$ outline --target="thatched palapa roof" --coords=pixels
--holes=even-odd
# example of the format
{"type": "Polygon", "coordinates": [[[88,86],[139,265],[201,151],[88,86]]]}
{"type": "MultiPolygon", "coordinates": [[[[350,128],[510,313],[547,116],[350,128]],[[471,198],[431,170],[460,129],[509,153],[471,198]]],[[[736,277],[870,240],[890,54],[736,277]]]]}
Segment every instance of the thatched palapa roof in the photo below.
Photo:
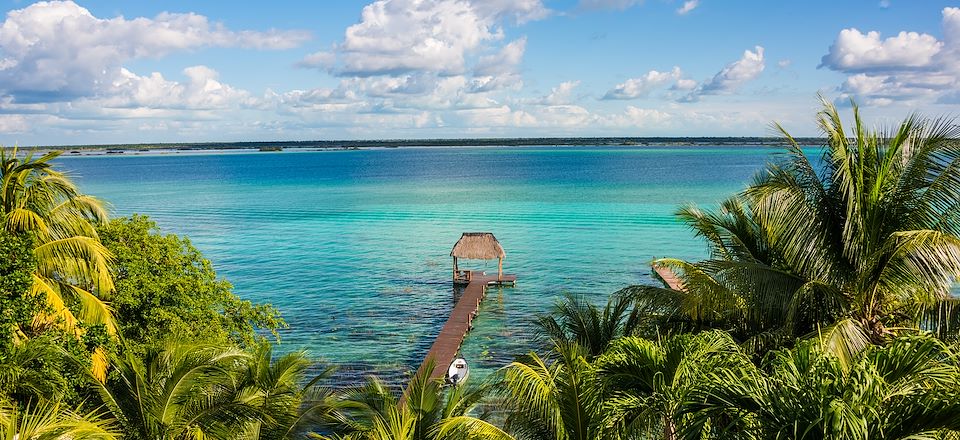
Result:
{"type": "Polygon", "coordinates": [[[463,233],[461,237],[454,246],[450,254],[454,257],[468,259],[482,259],[486,260],[493,259],[501,259],[505,257],[505,251],[493,234],[485,231],[480,233],[463,233]]]}

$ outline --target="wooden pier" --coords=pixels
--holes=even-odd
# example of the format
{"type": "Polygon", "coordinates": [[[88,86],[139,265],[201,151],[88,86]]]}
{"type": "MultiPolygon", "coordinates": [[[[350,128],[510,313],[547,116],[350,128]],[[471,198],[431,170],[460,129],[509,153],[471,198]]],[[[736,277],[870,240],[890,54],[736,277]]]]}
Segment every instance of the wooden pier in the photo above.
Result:
{"type": "MultiPolygon", "coordinates": [[[[517,276],[503,273],[503,261],[506,254],[503,248],[493,234],[488,232],[464,232],[454,246],[450,254],[453,259],[453,286],[465,286],[451,313],[416,372],[417,376],[427,373],[424,369],[433,364],[433,370],[429,372],[429,381],[443,381],[450,365],[456,358],[465,337],[472,328],[472,322],[479,312],[479,307],[489,285],[515,285],[517,276]],[[463,270],[459,268],[458,259],[498,260],[497,274],[488,275],[482,271],[463,270]]],[[[409,391],[409,385],[398,403],[403,406],[409,391]]]]}
{"type": "Polygon", "coordinates": [[[470,271],[469,276],[470,282],[465,287],[461,296],[424,359],[419,368],[417,374],[420,374],[427,364],[427,360],[432,358],[434,362],[434,369],[430,376],[430,380],[443,380],[448,368],[457,355],[466,335],[472,327],[472,321],[479,311],[480,304],[486,293],[487,285],[515,285],[517,279],[516,275],[505,274],[498,280],[498,274],[489,275],[479,271],[470,271]]]}

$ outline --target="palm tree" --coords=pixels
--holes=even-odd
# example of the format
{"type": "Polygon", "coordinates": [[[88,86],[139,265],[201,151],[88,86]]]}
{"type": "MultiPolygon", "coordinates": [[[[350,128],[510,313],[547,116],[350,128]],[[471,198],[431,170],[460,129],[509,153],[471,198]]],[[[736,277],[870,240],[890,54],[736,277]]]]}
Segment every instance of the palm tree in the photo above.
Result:
{"type": "Polygon", "coordinates": [[[336,397],[332,390],[318,386],[319,382],[329,378],[333,372],[333,368],[324,369],[307,382],[306,378],[311,364],[303,351],[288,353],[275,358],[270,344],[264,343],[258,346],[242,371],[240,379],[242,385],[237,392],[244,402],[257,409],[263,417],[251,421],[244,434],[236,438],[260,439],[264,440],[273,439],[304,438],[317,425],[327,418],[334,409],[336,397]]]}
{"type": "Polygon", "coordinates": [[[729,335],[718,330],[694,334],[679,334],[658,342],[636,337],[628,337],[617,340],[608,351],[598,358],[595,364],[598,377],[605,387],[603,410],[606,428],[626,438],[652,438],[675,439],[678,435],[678,426],[683,426],[686,421],[682,414],[688,402],[705,384],[710,375],[741,371],[752,366],[749,359],[729,335]]]}
{"type": "Polygon", "coordinates": [[[470,416],[477,408],[487,390],[487,385],[463,385],[445,389],[440,382],[429,377],[433,369],[433,361],[428,361],[417,375],[412,378],[405,396],[399,398],[393,390],[376,377],[370,377],[365,385],[343,391],[327,416],[326,428],[333,432],[327,437],[317,435],[321,438],[336,439],[400,440],[440,440],[462,435],[463,427],[470,427],[477,423],[486,424],[482,419],[470,416]]]}
{"type": "Polygon", "coordinates": [[[0,348],[0,400],[7,398],[16,402],[47,400],[54,400],[60,397],[67,386],[65,379],[55,367],[60,365],[65,357],[65,351],[47,338],[33,338],[22,343],[0,348]]]}
{"type": "Polygon", "coordinates": [[[632,299],[625,295],[613,294],[602,310],[583,298],[569,295],[556,304],[551,314],[537,316],[536,323],[541,333],[549,339],[549,345],[575,343],[586,349],[590,358],[597,356],[605,351],[608,345],[617,338],[633,334],[640,325],[640,316],[637,309],[633,308],[632,299]]]}
{"type": "Polygon", "coordinates": [[[768,357],[761,374],[746,374],[742,371],[724,370],[712,372],[711,386],[687,406],[688,422],[683,429],[688,438],[697,438],[708,426],[717,432],[718,438],[865,439],[937,439],[960,434],[960,387],[956,386],[960,378],[957,350],[928,335],[897,337],[885,346],[871,346],[858,354],[849,366],[834,355],[820,338],[801,342],[794,350],[779,350],[768,357]],[[730,420],[730,424],[719,424],[717,420],[730,420]]]}
{"type": "Polygon", "coordinates": [[[507,413],[504,429],[516,438],[530,439],[581,440],[604,438],[605,433],[599,391],[594,370],[587,358],[586,350],[576,344],[559,344],[554,347],[553,361],[548,361],[533,353],[529,354],[526,359],[512,363],[503,370],[504,405],[507,413]]]}
{"type": "Polygon", "coordinates": [[[116,377],[103,384],[94,380],[94,385],[106,406],[129,437],[146,439],[217,438],[236,438],[249,429],[251,424],[264,420],[260,408],[273,401],[271,397],[266,397],[258,390],[245,387],[248,383],[243,380],[244,368],[250,360],[250,355],[230,347],[176,343],[171,343],[167,348],[149,350],[143,360],[130,356],[114,359],[116,377]]]}
{"type": "Polygon", "coordinates": [[[10,440],[27,440],[84,439],[109,440],[121,438],[121,434],[110,420],[104,419],[98,414],[94,412],[83,413],[65,408],[60,402],[41,401],[35,405],[27,404],[22,407],[16,405],[0,404],[0,438],[10,440]]]}
{"type": "MultiPolygon", "coordinates": [[[[82,325],[103,325],[110,334],[115,334],[115,326],[111,312],[102,299],[112,292],[113,284],[109,268],[112,254],[99,242],[94,225],[104,222],[107,216],[103,203],[94,197],[83,195],[66,175],[54,169],[51,163],[60,153],[50,152],[38,158],[28,155],[19,159],[16,148],[10,153],[0,147],[0,227],[13,234],[28,234],[35,238],[36,269],[30,294],[43,298],[49,310],[34,316],[33,326],[42,328],[56,325],[79,338],[83,333],[82,325]],[[70,307],[76,307],[77,315],[70,307]]],[[[98,378],[105,379],[106,355],[102,348],[94,352],[93,366],[98,378]]]]}
{"type": "Polygon", "coordinates": [[[724,204],[718,213],[704,213],[689,207],[680,216],[710,243],[711,259],[696,264],[667,259],[653,263],[673,267],[687,292],[669,292],[656,288],[635,288],[634,293],[663,300],[663,311],[689,315],[693,311],[751,337],[799,336],[830,325],[842,352],[851,354],[870,342],[881,342],[903,326],[916,328],[923,312],[947,298],[960,270],[960,145],[956,140],[960,130],[950,119],[928,120],[912,114],[891,132],[867,130],[854,104],[852,138],[844,129],[837,108],[825,100],[817,121],[827,141],[819,171],[792,137],[778,125],[789,145],[778,161],[767,166],[741,195],[724,204]]]}
{"type": "Polygon", "coordinates": [[[664,269],[677,276],[681,286],[631,286],[618,292],[634,299],[636,308],[655,321],[658,332],[702,331],[706,329],[724,329],[739,339],[750,352],[760,353],[812,331],[817,324],[833,322],[840,318],[841,305],[829,302],[830,297],[810,295],[792,295],[805,286],[803,280],[792,273],[777,255],[757,219],[750,199],[742,195],[735,195],[722,202],[716,212],[705,211],[691,205],[678,210],[678,217],[707,242],[710,259],[696,263],[690,263],[679,259],[663,258],[654,261],[655,274],[664,269]],[[798,302],[787,301],[783,298],[791,298],[798,302]]]}

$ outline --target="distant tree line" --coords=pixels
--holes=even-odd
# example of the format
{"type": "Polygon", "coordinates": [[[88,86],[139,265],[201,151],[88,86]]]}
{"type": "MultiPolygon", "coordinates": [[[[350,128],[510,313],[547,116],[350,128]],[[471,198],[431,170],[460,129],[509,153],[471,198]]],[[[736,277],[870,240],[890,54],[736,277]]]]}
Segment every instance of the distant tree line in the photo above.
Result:
{"type": "MultiPolygon", "coordinates": [[[[233,142],[178,143],[120,144],[93,145],[39,146],[36,148],[64,150],[104,150],[113,151],[163,149],[184,150],[205,150],[256,149],[276,147],[283,148],[309,148],[332,149],[371,148],[477,146],[684,146],[786,146],[786,141],[781,137],[571,137],[567,138],[475,138],[453,139],[390,139],[368,140],[324,140],[302,141],[233,142]]],[[[795,138],[800,144],[813,146],[824,144],[824,138],[795,138]]]]}

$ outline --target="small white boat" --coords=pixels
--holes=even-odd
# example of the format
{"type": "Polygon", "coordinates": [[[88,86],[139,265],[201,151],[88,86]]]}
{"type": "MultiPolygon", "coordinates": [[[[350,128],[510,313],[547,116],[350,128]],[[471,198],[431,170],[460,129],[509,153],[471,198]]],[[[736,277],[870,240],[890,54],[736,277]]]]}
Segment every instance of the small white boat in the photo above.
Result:
{"type": "Polygon", "coordinates": [[[446,383],[453,386],[463,383],[469,377],[469,369],[464,358],[458,358],[453,361],[449,367],[446,379],[446,383]]]}

